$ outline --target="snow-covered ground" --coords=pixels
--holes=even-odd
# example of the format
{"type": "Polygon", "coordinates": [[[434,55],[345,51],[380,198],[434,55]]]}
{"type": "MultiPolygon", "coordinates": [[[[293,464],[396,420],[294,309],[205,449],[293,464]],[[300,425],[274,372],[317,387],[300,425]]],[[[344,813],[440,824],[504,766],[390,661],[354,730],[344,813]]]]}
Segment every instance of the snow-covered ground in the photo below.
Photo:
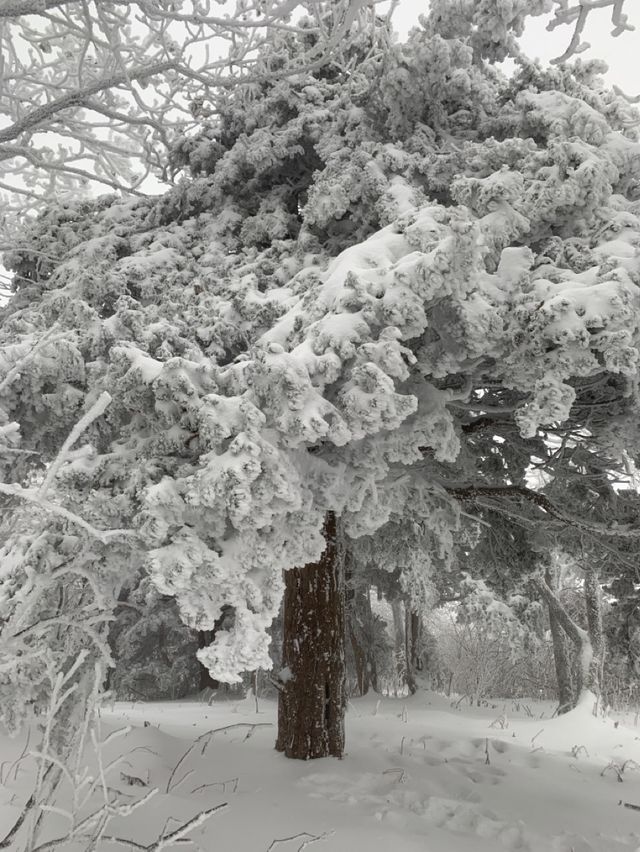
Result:
{"type": "MultiPolygon", "coordinates": [[[[634,717],[595,719],[586,705],[562,718],[549,719],[550,705],[496,702],[494,707],[472,709],[462,704],[458,710],[442,696],[424,692],[408,699],[366,698],[351,702],[347,722],[348,752],[344,760],[290,761],[274,751],[275,703],[250,699],[237,703],[196,703],[118,704],[101,714],[102,736],[131,725],[104,748],[105,762],[121,754],[124,760],[109,773],[108,785],[134,800],[157,786],[158,792],[128,819],[115,819],[107,832],[145,844],[203,810],[225,802],[228,806],[190,834],[204,852],[293,852],[315,837],[312,852],[498,852],[505,850],[540,852],[635,852],[640,849],[640,812],[622,803],[640,805],[640,730],[634,717]],[[620,782],[614,767],[601,774],[611,762],[624,771],[620,782]]],[[[22,762],[17,772],[9,767],[25,743],[0,737],[0,840],[17,817],[30,774],[22,762]]]]}

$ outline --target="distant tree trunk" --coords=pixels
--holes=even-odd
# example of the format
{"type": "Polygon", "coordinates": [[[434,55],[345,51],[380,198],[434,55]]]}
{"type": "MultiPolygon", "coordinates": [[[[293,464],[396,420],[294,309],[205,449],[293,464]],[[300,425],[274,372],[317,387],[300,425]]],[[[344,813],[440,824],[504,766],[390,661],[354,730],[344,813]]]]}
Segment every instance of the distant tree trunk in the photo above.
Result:
{"type": "Polygon", "coordinates": [[[572,707],[585,689],[593,692],[598,700],[600,696],[600,682],[598,677],[599,667],[598,659],[595,654],[589,631],[584,629],[574,622],[554,592],[545,581],[539,581],[536,585],[547,603],[550,611],[576,646],[579,664],[577,668],[578,680],[574,694],[574,702],[572,707]]]}
{"type": "Polygon", "coordinates": [[[420,643],[421,621],[419,615],[411,610],[409,606],[405,603],[405,645],[406,667],[406,682],[411,694],[415,694],[417,690],[417,685],[415,673],[421,670],[422,666],[422,661],[420,653],[420,643]]]}
{"type": "Polygon", "coordinates": [[[447,698],[451,697],[454,674],[450,673],[448,677],[447,684],[445,691],[445,694],[447,698]]]}
{"type": "Polygon", "coordinates": [[[344,748],[344,719],[346,700],[345,661],[345,605],[344,568],[337,538],[337,525],[334,513],[329,512],[324,522],[325,550],[318,562],[286,571],[285,578],[281,688],[279,693],[277,750],[284,752],[287,757],[304,760],[329,756],[342,757],[344,748]]]}
{"type": "Polygon", "coordinates": [[[599,579],[599,573],[597,568],[589,567],[585,571],[584,593],[585,597],[585,606],[588,630],[592,651],[592,656],[590,662],[585,685],[590,690],[599,698],[601,695],[602,689],[605,649],[605,642],[602,613],[602,597],[599,579]]]}
{"type": "Polygon", "coordinates": [[[353,657],[355,671],[357,695],[362,696],[367,694],[371,686],[366,653],[362,644],[357,626],[353,624],[353,619],[349,618],[348,628],[353,657]]]}
{"type": "MultiPolygon", "coordinates": [[[[577,696],[575,694],[572,673],[571,661],[567,645],[567,637],[552,606],[548,606],[549,622],[552,639],[559,707],[558,714],[566,713],[575,706],[577,696]]],[[[553,579],[550,571],[547,567],[545,574],[545,583],[553,590],[553,579]]]]}
{"type": "MultiPolygon", "coordinates": [[[[352,652],[354,671],[358,695],[363,696],[371,689],[377,690],[377,671],[375,653],[372,643],[372,634],[374,618],[371,607],[369,585],[363,588],[358,586],[347,590],[347,628],[352,652]]],[[[345,558],[348,567],[348,553],[345,558]]],[[[346,585],[349,586],[349,578],[346,585]]]]}
{"type": "Polygon", "coordinates": [[[417,613],[412,611],[410,615],[411,635],[411,655],[412,665],[415,671],[423,671],[424,665],[422,650],[422,617],[417,613]]]}
{"type": "Polygon", "coordinates": [[[407,661],[405,626],[405,617],[403,611],[403,601],[399,598],[394,598],[390,602],[393,620],[394,634],[394,652],[398,682],[403,685],[407,683],[407,661]]]}
{"type": "MultiPolygon", "coordinates": [[[[367,662],[365,628],[362,607],[363,590],[359,588],[353,576],[352,563],[348,550],[345,546],[344,558],[346,625],[346,629],[350,643],[354,676],[355,674],[357,695],[364,696],[368,691],[370,686],[367,662]]],[[[349,660],[347,660],[347,671],[349,675],[349,660]]]]}

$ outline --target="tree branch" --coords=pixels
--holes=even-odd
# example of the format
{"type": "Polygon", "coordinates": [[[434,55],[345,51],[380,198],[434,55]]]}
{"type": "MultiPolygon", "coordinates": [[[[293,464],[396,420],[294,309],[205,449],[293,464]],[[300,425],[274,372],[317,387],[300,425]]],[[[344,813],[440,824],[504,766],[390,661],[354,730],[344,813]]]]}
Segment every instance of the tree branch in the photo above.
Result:
{"type": "Polygon", "coordinates": [[[614,537],[640,538],[640,528],[628,525],[610,526],[595,522],[588,522],[570,515],[561,510],[547,495],[524,486],[508,485],[501,485],[497,486],[468,484],[459,486],[440,483],[447,493],[463,501],[472,501],[479,497],[499,498],[503,497],[520,499],[532,503],[548,515],[566,525],[614,537]]]}
{"type": "Polygon", "coordinates": [[[572,620],[568,613],[554,592],[546,582],[541,579],[533,579],[533,586],[538,590],[562,627],[571,640],[580,648],[588,640],[588,634],[572,620]]]}
{"type": "Polygon", "coordinates": [[[40,497],[36,491],[24,488],[18,484],[8,484],[0,483],[0,493],[17,498],[38,506],[44,511],[55,515],[81,528],[92,537],[105,544],[115,538],[132,536],[133,532],[129,530],[119,529],[103,530],[97,529],[78,515],[63,507],[40,497]]]}
{"type": "Polygon", "coordinates": [[[550,61],[555,64],[563,63],[574,55],[581,53],[590,47],[590,43],[581,41],[581,37],[591,10],[612,7],[611,20],[614,27],[611,34],[616,37],[626,31],[632,31],[636,28],[628,23],[628,17],[623,11],[625,0],[579,0],[578,4],[571,7],[567,7],[567,0],[554,0],[561,7],[555,11],[555,17],[547,26],[547,30],[552,31],[560,25],[575,23],[574,29],[569,46],[561,56],[550,61]]]}
{"type": "Polygon", "coordinates": [[[76,91],[71,92],[31,111],[23,118],[6,128],[0,131],[0,144],[17,139],[22,133],[37,128],[42,131],[42,125],[58,113],[72,107],[82,107],[92,95],[151,77],[179,67],[174,60],[156,63],[129,73],[116,75],[96,81],[76,91]]]}

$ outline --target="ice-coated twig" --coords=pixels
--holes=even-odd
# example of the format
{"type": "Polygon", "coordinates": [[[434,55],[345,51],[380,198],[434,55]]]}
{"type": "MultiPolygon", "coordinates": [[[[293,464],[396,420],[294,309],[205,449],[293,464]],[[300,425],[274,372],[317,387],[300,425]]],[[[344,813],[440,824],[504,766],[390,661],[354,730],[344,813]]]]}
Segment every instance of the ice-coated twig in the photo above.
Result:
{"type": "Polygon", "coordinates": [[[336,832],[333,831],[325,832],[319,835],[314,835],[307,832],[303,832],[283,838],[273,840],[268,847],[266,852],[272,852],[276,847],[279,844],[287,843],[296,840],[303,839],[302,843],[298,846],[296,852],[300,852],[313,843],[326,840],[336,832]]]}
{"type": "Polygon", "coordinates": [[[77,422],[72,429],[56,457],[49,467],[43,482],[38,490],[38,495],[43,498],[51,486],[61,466],[66,460],[71,449],[81,436],[94,421],[103,415],[112,400],[111,395],[105,391],[98,398],[89,409],[77,422]]]}
{"type": "Polygon", "coordinates": [[[49,501],[38,495],[37,491],[23,487],[17,484],[0,483],[0,493],[8,496],[12,496],[37,505],[44,511],[58,516],[81,528],[92,537],[104,543],[108,543],[112,539],[118,537],[130,537],[133,533],[129,530],[118,529],[108,530],[99,530],[78,515],[55,503],[49,501]]]}
{"type": "Polygon", "coordinates": [[[233,793],[237,792],[239,784],[239,777],[229,779],[200,785],[191,790],[191,795],[201,790],[211,787],[215,787],[219,786],[222,787],[222,793],[226,792],[226,786],[233,783],[232,791],[233,793]]]}
{"type": "Polygon", "coordinates": [[[31,725],[28,729],[25,744],[21,753],[10,765],[6,775],[6,780],[3,776],[3,767],[10,761],[3,761],[0,765],[0,785],[3,785],[5,780],[8,781],[12,771],[14,771],[14,780],[17,780],[17,773],[19,764],[28,756],[29,747],[32,729],[31,730],[31,725]]]}
{"type": "Polygon", "coordinates": [[[546,27],[550,32],[561,25],[574,23],[574,28],[569,45],[562,55],[552,60],[553,63],[558,64],[566,61],[573,56],[583,52],[591,46],[588,42],[582,40],[582,34],[590,14],[594,9],[612,8],[611,21],[613,25],[612,36],[616,37],[627,31],[632,31],[636,28],[628,22],[628,17],[623,10],[625,0],[581,0],[573,6],[568,6],[568,0],[555,0],[559,7],[555,11],[555,16],[546,27]]]}
{"type": "Polygon", "coordinates": [[[623,778],[624,773],[627,768],[632,768],[636,769],[640,768],[639,764],[632,759],[627,759],[621,764],[616,763],[618,762],[612,760],[602,771],[600,774],[602,778],[609,771],[613,771],[616,775],[618,782],[622,783],[624,779],[623,778]]]}
{"type": "MultiPolygon", "coordinates": [[[[620,87],[614,84],[612,87],[614,92],[618,95],[624,99],[630,104],[634,105],[640,103],[640,95],[633,96],[629,95],[623,91],[620,87]]],[[[637,120],[629,123],[633,125],[637,124],[637,120]]]]}
{"type": "MultiPolygon", "coordinates": [[[[129,537],[133,533],[128,530],[101,530],[96,528],[80,516],[62,506],[47,499],[46,495],[61,467],[69,456],[73,445],[93,422],[104,413],[112,398],[107,392],[103,392],[89,409],[73,427],[62,447],[49,467],[42,483],[38,488],[25,488],[17,483],[0,483],[0,494],[13,497],[38,506],[44,511],[58,516],[81,528],[92,537],[104,543],[115,537],[129,537]]],[[[43,342],[42,340],[31,352],[31,357],[43,342]]]]}
{"type": "Polygon", "coordinates": [[[170,845],[174,845],[183,839],[190,831],[194,830],[202,825],[215,814],[220,812],[228,807],[228,803],[222,803],[218,805],[201,812],[171,833],[160,838],[155,842],[146,847],[147,852],[161,852],[170,845]]]}
{"type": "Polygon", "coordinates": [[[210,742],[216,733],[225,732],[229,730],[240,728],[247,728],[249,729],[242,742],[247,740],[256,728],[263,727],[272,727],[272,723],[234,723],[234,724],[210,730],[199,736],[193,742],[180,758],[174,767],[167,782],[166,793],[183,781],[189,773],[181,778],[179,782],[171,784],[179,768],[194,749],[202,742],[201,757],[205,752],[210,742]]]}
{"type": "Polygon", "coordinates": [[[382,771],[382,775],[394,774],[398,775],[396,779],[397,783],[405,783],[407,777],[406,770],[401,767],[393,767],[382,771]]]}
{"type": "Polygon", "coordinates": [[[540,734],[542,734],[544,730],[544,728],[538,731],[531,739],[531,747],[533,750],[535,741],[540,734]]]}
{"type": "Polygon", "coordinates": [[[19,376],[21,371],[42,347],[64,337],[62,334],[56,335],[59,330],[58,324],[54,324],[33,346],[26,355],[21,358],[10,368],[5,376],[0,383],[0,394],[2,394],[9,385],[19,376]]]}

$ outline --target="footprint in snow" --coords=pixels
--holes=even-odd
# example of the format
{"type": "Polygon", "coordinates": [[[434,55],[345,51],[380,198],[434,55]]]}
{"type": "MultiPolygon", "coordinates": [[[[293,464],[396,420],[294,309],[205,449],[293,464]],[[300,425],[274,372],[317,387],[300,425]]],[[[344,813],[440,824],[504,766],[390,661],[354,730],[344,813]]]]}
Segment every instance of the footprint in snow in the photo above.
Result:
{"type": "Polygon", "coordinates": [[[553,840],[553,844],[552,848],[553,852],[597,852],[591,844],[587,842],[584,838],[574,834],[564,834],[558,837],[553,840]]]}
{"type": "Polygon", "coordinates": [[[505,823],[489,810],[479,807],[473,803],[431,797],[423,816],[430,823],[449,830],[472,835],[486,839],[496,840],[502,848],[511,852],[531,852],[531,847],[527,838],[526,831],[522,825],[505,823]]]}
{"type": "Polygon", "coordinates": [[[447,762],[451,767],[474,783],[485,783],[493,786],[500,783],[502,779],[506,774],[501,768],[490,765],[486,765],[475,760],[471,760],[464,758],[452,758],[447,762]]]}

